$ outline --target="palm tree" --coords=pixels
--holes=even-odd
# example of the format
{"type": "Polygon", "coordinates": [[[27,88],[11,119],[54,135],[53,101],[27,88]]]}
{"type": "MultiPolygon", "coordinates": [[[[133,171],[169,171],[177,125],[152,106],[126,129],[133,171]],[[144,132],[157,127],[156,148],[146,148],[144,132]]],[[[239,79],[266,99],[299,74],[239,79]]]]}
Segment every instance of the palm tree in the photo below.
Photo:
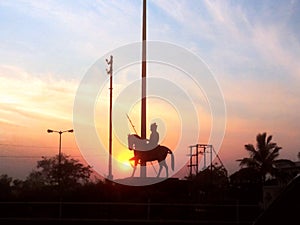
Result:
{"type": "Polygon", "coordinates": [[[272,138],[272,135],[268,136],[268,138],[266,132],[262,133],[259,133],[256,137],[257,145],[256,143],[256,148],[251,144],[247,144],[245,145],[245,149],[249,152],[250,156],[249,158],[244,158],[237,161],[240,161],[240,166],[245,166],[250,167],[255,169],[260,173],[262,180],[262,182],[265,182],[267,173],[268,174],[275,175],[275,168],[274,164],[275,160],[279,155],[279,151],[282,147],[278,147],[276,143],[271,142],[272,138]]]}

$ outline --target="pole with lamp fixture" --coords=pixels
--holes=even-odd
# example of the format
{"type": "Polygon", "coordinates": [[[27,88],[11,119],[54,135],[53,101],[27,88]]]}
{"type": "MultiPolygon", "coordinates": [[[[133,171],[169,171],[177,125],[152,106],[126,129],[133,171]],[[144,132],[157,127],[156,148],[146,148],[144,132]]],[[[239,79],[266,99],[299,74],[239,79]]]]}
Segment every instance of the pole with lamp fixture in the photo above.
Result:
{"type": "Polygon", "coordinates": [[[62,131],[58,131],[50,129],[48,129],[47,132],[50,133],[58,133],[59,135],[59,146],[58,163],[58,178],[59,194],[59,218],[61,218],[62,214],[62,209],[61,202],[62,198],[61,191],[61,146],[62,134],[68,132],[72,133],[73,131],[73,129],[66,130],[62,131]]]}

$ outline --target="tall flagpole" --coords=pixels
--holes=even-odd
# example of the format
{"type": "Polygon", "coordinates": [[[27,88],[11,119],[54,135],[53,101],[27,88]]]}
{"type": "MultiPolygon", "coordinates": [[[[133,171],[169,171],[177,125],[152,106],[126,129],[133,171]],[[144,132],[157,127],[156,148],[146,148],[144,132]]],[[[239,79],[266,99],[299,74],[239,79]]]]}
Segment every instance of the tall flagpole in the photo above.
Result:
{"type": "Polygon", "coordinates": [[[108,176],[107,178],[111,180],[113,179],[112,170],[112,95],[113,89],[112,85],[113,81],[112,82],[113,76],[113,56],[111,55],[109,60],[106,59],[107,64],[109,65],[109,69],[107,71],[106,69],[108,76],[109,74],[110,80],[110,89],[109,87],[110,93],[110,98],[109,115],[109,154],[108,171],[108,176]]]}
{"type": "MultiPolygon", "coordinates": [[[[146,34],[147,36],[146,29],[146,0],[143,0],[143,16],[142,35],[142,91],[141,98],[142,96],[141,107],[141,137],[142,139],[146,139],[146,117],[147,119],[146,112],[146,34]]],[[[146,177],[146,162],[142,162],[144,163],[141,163],[141,170],[140,177],[146,177]]]]}

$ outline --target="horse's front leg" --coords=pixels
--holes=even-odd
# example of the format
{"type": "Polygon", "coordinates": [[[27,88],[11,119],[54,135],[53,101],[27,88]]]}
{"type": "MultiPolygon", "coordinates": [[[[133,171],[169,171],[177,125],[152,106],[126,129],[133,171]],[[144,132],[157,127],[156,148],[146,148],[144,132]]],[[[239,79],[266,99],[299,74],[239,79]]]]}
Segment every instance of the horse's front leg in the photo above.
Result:
{"type": "Polygon", "coordinates": [[[157,179],[159,177],[162,170],[162,166],[160,161],[159,163],[159,167],[160,165],[159,170],[159,171],[157,175],[157,179]]]}
{"type": "Polygon", "coordinates": [[[136,170],[136,166],[134,166],[133,171],[131,177],[135,177],[134,176],[136,170]]]}
{"type": "Polygon", "coordinates": [[[135,159],[135,161],[132,174],[131,177],[134,177],[135,172],[137,167],[138,161],[138,159],[135,159]]]}

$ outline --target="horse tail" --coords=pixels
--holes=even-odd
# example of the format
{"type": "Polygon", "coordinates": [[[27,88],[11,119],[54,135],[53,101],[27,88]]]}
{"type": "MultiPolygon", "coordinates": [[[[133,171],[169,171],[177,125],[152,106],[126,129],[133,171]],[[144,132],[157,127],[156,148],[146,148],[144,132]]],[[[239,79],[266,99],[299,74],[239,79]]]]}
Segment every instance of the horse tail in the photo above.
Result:
{"type": "Polygon", "coordinates": [[[171,167],[174,172],[174,155],[170,149],[168,149],[168,154],[172,155],[171,156],[171,167]]]}

